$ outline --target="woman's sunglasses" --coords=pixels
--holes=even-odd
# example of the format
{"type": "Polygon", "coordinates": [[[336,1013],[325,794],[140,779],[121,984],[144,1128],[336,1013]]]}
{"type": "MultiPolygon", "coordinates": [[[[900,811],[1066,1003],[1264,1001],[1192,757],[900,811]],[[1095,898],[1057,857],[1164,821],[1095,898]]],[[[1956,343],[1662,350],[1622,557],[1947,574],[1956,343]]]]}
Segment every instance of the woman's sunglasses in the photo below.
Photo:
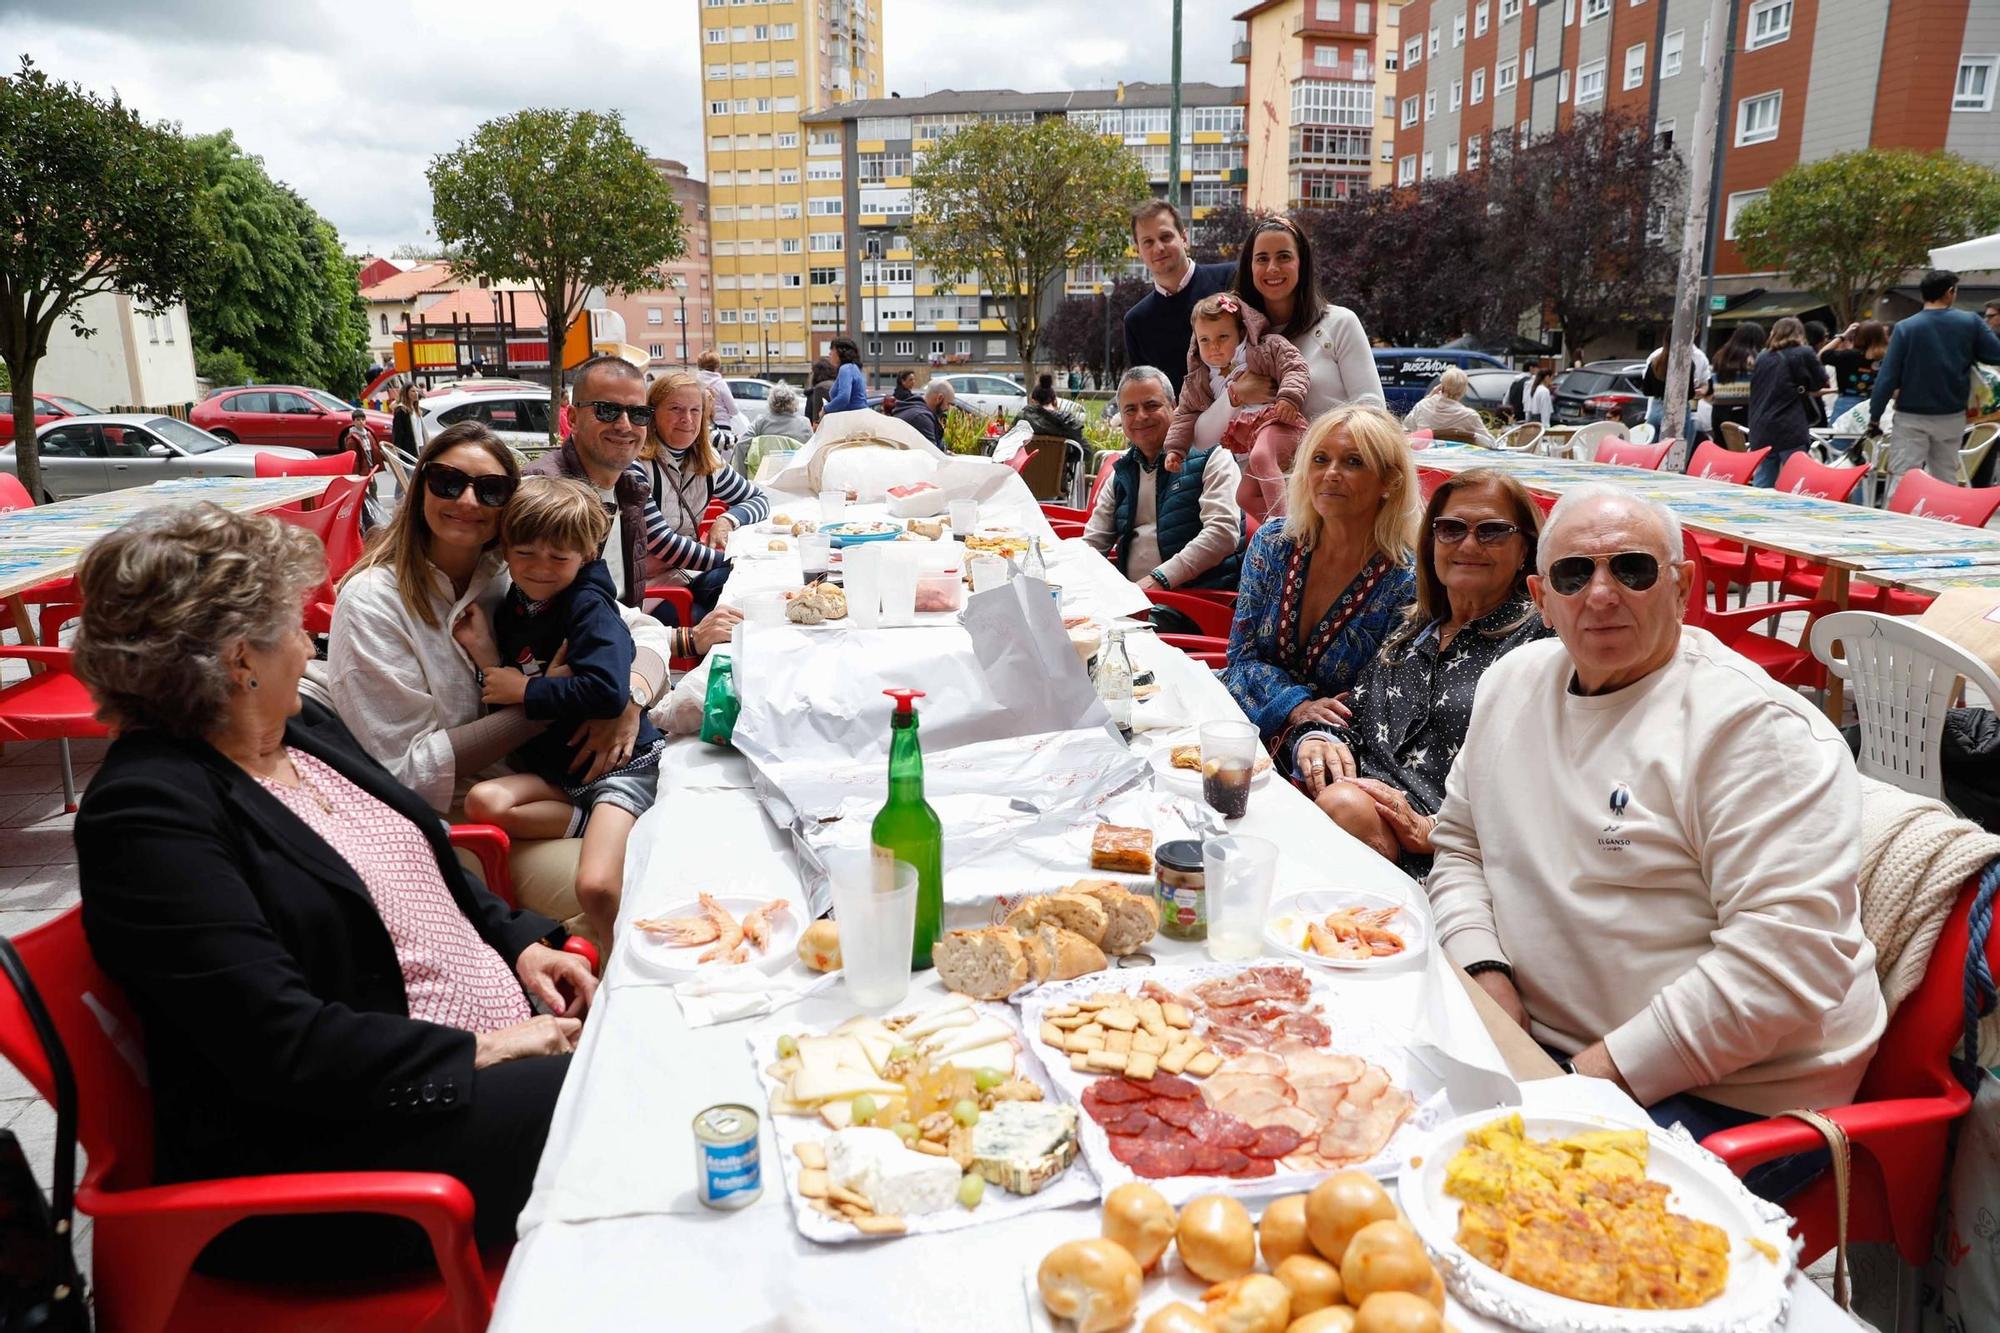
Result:
{"type": "Polygon", "coordinates": [[[1636,592],[1646,591],[1656,585],[1660,572],[1660,560],[1647,552],[1622,552],[1605,557],[1573,556],[1558,559],[1551,564],[1546,582],[1555,593],[1566,597],[1578,594],[1590,584],[1599,563],[1607,564],[1613,577],[1626,588],[1636,592]]]}
{"type": "Polygon", "coordinates": [[[505,507],[518,486],[515,479],[504,474],[491,474],[475,477],[451,466],[433,462],[426,466],[424,472],[425,487],[430,494],[444,501],[456,501],[470,485],[478,505],[489,508],[505,507]]]}
{"type": "Polygon", "coordinates": [[[654,409],[644,405],[629,405],[594,399],[577,405],[590,408],[596,421],[602,424],[611,424],[617,421],[621,414],[626,415],[634,426],[645,427],[651,423],[655,415],[654,409]]]}
{"type": "Polygon", "coordinates": [[[1436,541],[1445,545],[1459,545],[1470,535],[1475,538],[1479,545],[1489,547],[1501,544],[1520,531],[1518,525],[1498,520],[1483,521],[1474,526],[1462,520],[1454,518],[1437,518],[1432,523],[1432,533],[1436,541]]]}

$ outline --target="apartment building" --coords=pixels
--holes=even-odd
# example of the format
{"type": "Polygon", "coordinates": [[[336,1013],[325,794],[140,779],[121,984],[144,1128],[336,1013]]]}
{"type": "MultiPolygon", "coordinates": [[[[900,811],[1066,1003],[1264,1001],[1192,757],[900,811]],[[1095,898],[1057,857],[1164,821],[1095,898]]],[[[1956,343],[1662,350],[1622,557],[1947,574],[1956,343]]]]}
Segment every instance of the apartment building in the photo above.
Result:
{"type": "Polygon", "coordinates": [[[819,109],[883,93],[881,0],[703,0],[696,12],[701,43],[713,313],[712,344],[731,371],[802,377],[839,324],[838,302],[815,302],[808,276],[820,268],[838,268],[845,255],[847,223],[842,179],[816,170],[827,155],[810,153],[802,118],[819,109]]]}
{"type": "MultiPolygon", "coordinates": [[[[901,369],[980,367],[1019,372],[1018,341],[1006,330],[1002,304],[992,292],[949,283],[914,260],[907,228],[913,209],[911,177],[923,154],[958,129],[982,121],[1027,125],[1046,116],[1065,116],[1123,144],[1140,159],[1155,193],[1165,195],[1170,181],[1170,86],[1138,83],[1113,89],[1022,93],[1010,90],[946,91],[919,97],[850,102],[806,117],[811,173],[841,186],[834,215],[849,221],[844,252],[816,261],[809,274],[815,341],[822,341],[840,329],[854,330],[873,383],[887,382],[901,369]]],[[[1244,201],[1244,115],[1240,89],[1186,82],[1182,90],[1182,149],[1178,176],[1195,215],[1244,201]]],[[[1130,253],[1120,265],[1072,269],[1042,297],[1050,306],[1064,294],[1094,294],[1126,272],[1144,272],[1130,253]]]]}
{"type": "MultiPolygon", "coordinates": [[[[2000,5],[1991,0],[1733,0],[1736,18],[1719,139],[1723,233],[1715,258],[1716,291],[1727,297],[1758,298],[1727,313],[1767,318],[1814,309],[1818,297],[1785,290],[1785,275],[1748,272],[1730,237],[1734,216],[1791,165],[1861,148],[1945,149],[2000,166],[2000,114],[1995,111],[1995,87],[2000,81],[2000,5]]],[[[1626,109],[1641,114],[1667,142],[1685,141],[1692,129],[1707,44],[1708,0],[1412,0],[1402,9],[1396,179],[1401,184],[1478,167],[1496,136],[1538,137],[1581,113],[1626,109]]]]}
{"type": "Polygon", "coordinates": [[[608,296],[602,305],[623,317],[626,341],[646,352],[652,373],[688,365],[713,342],[715,324],[711,285],[708,186],[691,177],[685,164],[671,159],[652,159],[652,164],[669,183],[680,210],[685,242],[682,257],[661,267],[657,284],[622,296],[608,296]]]}
{"type": "Polygon", "coordinates": [[[1390,183],[1394,169],[1399,51],[1399,0],[1266,0],[1234,16],[1245,28],[1231,55],[1246,68],[1245,96],[1248,168],[1248,207],[1271,210],[1314,206],[1390,183]]]}

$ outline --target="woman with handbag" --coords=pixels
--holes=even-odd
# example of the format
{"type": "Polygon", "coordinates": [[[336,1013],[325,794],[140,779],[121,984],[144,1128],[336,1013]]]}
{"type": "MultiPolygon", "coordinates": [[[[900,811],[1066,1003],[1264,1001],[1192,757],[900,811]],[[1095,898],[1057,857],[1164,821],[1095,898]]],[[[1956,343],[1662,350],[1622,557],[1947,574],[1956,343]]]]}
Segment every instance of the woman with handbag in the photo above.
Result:
{"type": "Polygon", "coordinates": [[[1808,345],[1803,324],[1792,316],[1776,321],[1766,346],[1752,368],[1748,420],[1749,441],[1752,448],[1770,448],[1752,478],[1753,486],[1772,487],[1785,462],[1811,445],[1811,429],[1817,420],[1816,401],[1825,384],[1825,371],[1819,358],[1808,345]]]}

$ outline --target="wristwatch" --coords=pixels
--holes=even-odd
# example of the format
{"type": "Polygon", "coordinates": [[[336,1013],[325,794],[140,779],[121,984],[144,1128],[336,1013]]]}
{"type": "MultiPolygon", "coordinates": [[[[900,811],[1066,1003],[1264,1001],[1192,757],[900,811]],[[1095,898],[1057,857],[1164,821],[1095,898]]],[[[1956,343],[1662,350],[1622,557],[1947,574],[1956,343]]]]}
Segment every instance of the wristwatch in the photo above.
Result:
{"type": "Polygon", "coordinates": [[[1168,578],[1164,574],[1161,569],[1156,568],[1150,572],[1150,577],[1163,589],[1171,589],[1171,584],[1168,578]]]}
{"type": "Polygon", "coordinates": [[[629,691],[630,700],[643,711],[647,709],[651,701],[651,690],[649,685],[642,682],[631,684],[629,691]]]}

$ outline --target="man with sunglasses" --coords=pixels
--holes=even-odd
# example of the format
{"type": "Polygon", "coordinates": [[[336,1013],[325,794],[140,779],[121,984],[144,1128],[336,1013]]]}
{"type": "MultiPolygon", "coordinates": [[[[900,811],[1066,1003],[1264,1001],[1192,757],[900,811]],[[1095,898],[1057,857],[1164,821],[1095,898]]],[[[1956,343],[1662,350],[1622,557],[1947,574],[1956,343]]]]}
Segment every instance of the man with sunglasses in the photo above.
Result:
{"type": "MultiPolygon", "coordinates": [[[[1860,784],[1844,742],[1819,710],[1682,616],[1694,588],[1673,512],[1610,486],[1585,486],[1562,497],[1545,525],[1530,593],[1559,638],[1522,647],[1496,663],[1479,687],[1468,736],[1448,779],[1428,885],[1441,945],[1522,1025],[1575,1072],[1616,1081],[1664,1124],[1682,1121],[1696,1137],[1790,1109],[1850,1102],[1887,1015],[1858,913],[1860,784]]],[[[1817,1169],[1810,1157],[1772,1163],[1749,1176],[1751,1189],[1782,1199],[1817,1169]]]]}
{"type": "Polygon", "coordinates": [[[639,573],[647,541],[646,508],[651,489],[642,471],[634,466],[652,419],[643,373],[630,363],[616,356],[596,356],[583,363],[572,378],[572,435],[558,448],[523,469],[524,474],[574,478],[591,486],[617,520],[605,557],[619,601],[636,607],[640,604],[644,585],[639,573]]]}

